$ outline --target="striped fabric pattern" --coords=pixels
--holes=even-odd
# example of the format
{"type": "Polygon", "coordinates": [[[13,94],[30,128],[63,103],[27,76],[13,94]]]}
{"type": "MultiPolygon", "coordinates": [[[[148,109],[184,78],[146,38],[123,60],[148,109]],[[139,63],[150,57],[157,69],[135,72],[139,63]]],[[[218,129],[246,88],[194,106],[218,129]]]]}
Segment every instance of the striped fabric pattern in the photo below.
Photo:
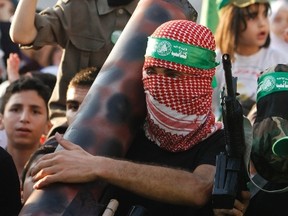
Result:
{"type": "MultiPolygon", "coordinates": [[[[145,127],[146,136],[162,148],[168,151],[173,152],[185,151],[209,136],[222,127],[221,123],[215,121],[215,117],[211,110],[212,96],[212,88],[211,86],[212,78],[215,72],[215,68],[207,70],[191,67],[168,61],[154,58],[146,55],[143,69],[143,80],[146,97],[148,115],[147,115],[145,127]],[[188,75],[175,78],[155,74],[147,76],[145,69],[149,67],[160,67],[175,70],[184,73],[188,75]]],[[[183,20],[175,20],[162,24],[151,36],[159,38],[167,38],[192,45],[206,48],[215,51],[215,43],[213,33],[207,28],[191,21],[183,20]]]]}

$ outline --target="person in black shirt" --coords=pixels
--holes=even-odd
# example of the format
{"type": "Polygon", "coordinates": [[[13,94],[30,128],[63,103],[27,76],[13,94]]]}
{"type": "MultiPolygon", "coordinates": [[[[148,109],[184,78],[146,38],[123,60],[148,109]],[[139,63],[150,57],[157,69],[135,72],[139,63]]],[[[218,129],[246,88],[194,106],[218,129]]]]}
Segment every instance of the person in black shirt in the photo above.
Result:
{"type": "Polygon", "coordinates": [[[56,134],[56,139],[65,150],[59,151],[42,157],[31,170],[31,174],[35,182],[34,188],[39,189],[53,182],[89,182],[99,179],[106,181],[110,184],[106,189],[101,202],[106,203],[112,198],[116,198],[119,202],[119,207],[114,215],[126,215],[132,205],[139,205],[144,207],[150,215],[203,215],[207,216],[214,215],[211,203],[211,194],[214,180],[216,155],[225,150],[224,134],[222,130],[222,124],[216,121],[211,107],[212,99],[212,91],[211,83],[217,64],[215,60],[215,43],[213,35],[209,29],[194,22],[185,20],[173,20],[160,25],[149,38],[143,68],[143,81],[146,98],[147,115],[143,127],[139,129],[135,139],[132,143],[126,156],[126,160],[108,157],[91,155],[80,147],[56,134]]]}
{"type": "Polygon", "coordinates": [[[0,200],[1,206],[0,211],[0,215],[11,216],[17,216],[20,211],[22,207],[21,200],[20,183],[16,168],[12,158],[10,154],[5,150],[1,147],[0,148],[0,186],[1,184],[0,191],[0,200]]]}

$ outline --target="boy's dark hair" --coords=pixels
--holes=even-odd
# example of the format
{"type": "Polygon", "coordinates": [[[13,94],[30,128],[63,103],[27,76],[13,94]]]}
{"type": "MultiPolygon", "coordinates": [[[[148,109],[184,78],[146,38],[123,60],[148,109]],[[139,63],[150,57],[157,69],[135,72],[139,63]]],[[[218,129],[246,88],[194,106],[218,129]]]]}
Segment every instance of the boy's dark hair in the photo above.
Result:
{"type": "Polygon", "coordinates": [[[54,88],[56,83],[56,79],[57,79],[55,75],[48,73],[44,73],[40,71],[36,70],[37,71],[32,71],[30,72],[32,76],[33,77],[37,78],[41,80],[46,85],[50,87],[50,88],[52,92],[54,88]]]}
{"type": "Polygon", "coordinates": [[[72,86],[80,86],[91,87],[95,79],[99,72],[99,69],[95,67],[91,67],[80,70],[73,78],[72,78],[69,84],[69,86],[68,88],[72,86]]]}
{"type": "Polygon", "coordinates": [[[3,114],[7,103],[13,94],[25,91],[30,90],[36,91],[37,93],[45,102],[46,107],[47,111],[47,119],[49,115],[48,112],[48,102],[50,98],[52,92],[50,88],[37,78],[24,76],[13,82],[8,86],[5,93],[2,98],[0,108],[0,112],[3,114]]]}

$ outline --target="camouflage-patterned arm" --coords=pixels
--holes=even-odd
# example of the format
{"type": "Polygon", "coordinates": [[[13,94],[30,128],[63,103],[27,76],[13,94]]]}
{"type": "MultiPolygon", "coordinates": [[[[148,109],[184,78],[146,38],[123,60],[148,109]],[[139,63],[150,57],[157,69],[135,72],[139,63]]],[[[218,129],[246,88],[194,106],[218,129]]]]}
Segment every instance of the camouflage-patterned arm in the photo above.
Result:
{"type": "MultiPolygon", "coordinates": [[[[147,42],[147,37],[161,24],[169,20],[182,19],[187,19],[196,21],[197,13],[187,0],[140,0],[133,14],[94,82],[80,109],[75,121],[68,129],[63,137],[79,145],[94,155],[102,155],[119,157],[123,157],[127,151],[132,140],[135,134],[135,130],[142,125],[146,113],[145,100],[142,83],[142,69],[147,42]]],[[[82,184],[54,184],[42,190],[34,191],[27,201],[19,215],[100,215],[106,207],[98,203],[106,184],[100,181],[96,181],[92,183],[82,184]]]]}

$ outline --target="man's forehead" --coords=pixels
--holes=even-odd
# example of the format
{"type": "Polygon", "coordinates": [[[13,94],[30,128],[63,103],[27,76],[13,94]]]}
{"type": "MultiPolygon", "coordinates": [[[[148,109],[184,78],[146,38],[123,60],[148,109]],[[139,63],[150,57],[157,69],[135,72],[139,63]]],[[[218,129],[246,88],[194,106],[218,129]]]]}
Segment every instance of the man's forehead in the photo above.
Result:
{"type": "Polygon", "coordinates": [[[83,86],[72,86],[68,88],[66,97],[67,101],[70,100],[74,100],[78,98],[80,99],[85,97],[87,94],[89,90],[89,87],[83,86]]]}
{"type": "Polygon", "coordinates": [[[39,96],[37,92],[32,90],[27,90],[29,91],[23,91],[15,93],[10,97],[7,103],[7,105],[12,105],[16,104],[26,106],[26,105],[31,106],[33,106],[46,107],[46,103],[44,99],[40,96],[39,96]]]}

